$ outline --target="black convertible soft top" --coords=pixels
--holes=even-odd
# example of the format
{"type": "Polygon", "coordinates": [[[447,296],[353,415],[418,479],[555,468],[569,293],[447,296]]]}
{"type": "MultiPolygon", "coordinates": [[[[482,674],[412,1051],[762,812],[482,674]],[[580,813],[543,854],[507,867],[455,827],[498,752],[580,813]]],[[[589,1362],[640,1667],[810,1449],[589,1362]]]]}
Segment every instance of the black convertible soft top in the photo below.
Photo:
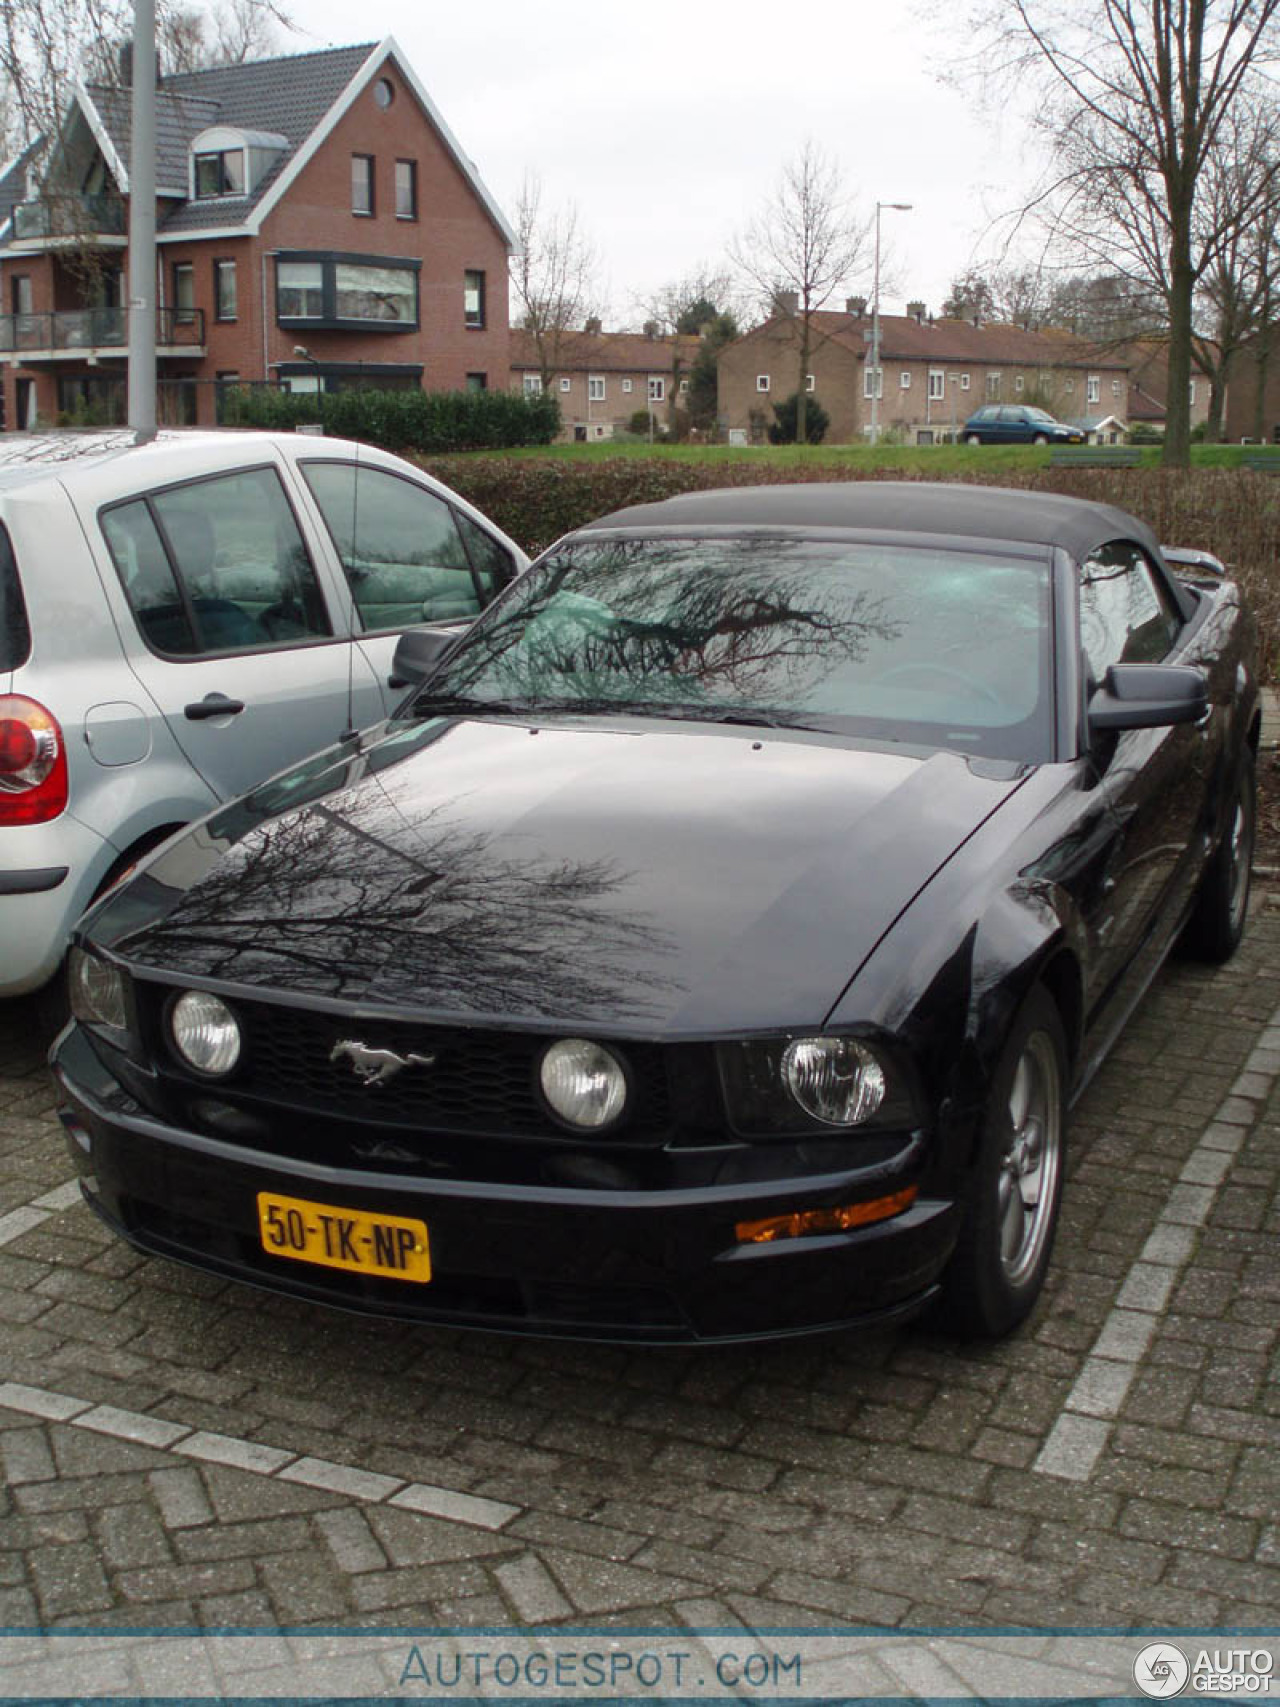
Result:
{"type": "Polygon", "coordinates": [[[635,530],[697,528],[849,529],[945,535],[1059,546],[1080,562],[1104,542],[1122,538],[1136,541],[1161,562],[1157,539],[1143,522],[1116,507],[1053,493],[955,483],[868,480],[721,488],[691,493],[614,512],[589,524],[582,532],[604,529],[635,530]]]}

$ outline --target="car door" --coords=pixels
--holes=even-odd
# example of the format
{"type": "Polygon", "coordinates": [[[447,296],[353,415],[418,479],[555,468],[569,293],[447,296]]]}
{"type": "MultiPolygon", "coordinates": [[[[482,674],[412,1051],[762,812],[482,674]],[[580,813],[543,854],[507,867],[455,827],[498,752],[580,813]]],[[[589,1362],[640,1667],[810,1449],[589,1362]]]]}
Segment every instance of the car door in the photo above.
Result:
{"type": "Polygon", "coordinates": [[[265,464],[208,475],[124,499],[98,511],[102,537],[128,604],[133,631],[124,637],[131,667],[155,702],[189,761],[222,799],[239,794],[281,768],[334,741],[349,727],[374,721],[383,715],[382,699],[367,661],[352,644],[349,616],[331,609],[299,522],[275,465],[265,464]]]}
{"type": "MultiPolygon", "coordinates": [[[[1197,838],[1206,798],[1212,747],[1207,723],[1127,731],[1097,740],[1092,755],[1114,829],[1092,925],[1097,953],[1097,999],[1117,998],[1121,1008],[1147,983],[1189,898],[1203,852],[1197,838]]],[[[1121,662],[1160,663],[1177,653],[1183,620],[1160,573],[1138,543],[1117,539],[1095,550],[1079,570],[1080,641],[1087,694],[1103,682],[1108,666],[1121,662]]]]}
{"type": "Polygon", "coordinates": [[[406,628],[423,625],[461,627],[472,621],[516,572],[517,565],[504,545],[463,511],[410,477],[376,465],[337,458],[308,458],[300,462],[301,473],[327,527],[349,584],[362,633],[358,642],[383,689],[387,712],[403,697],[403,690],[390,687],[390,667],[397,640],[406,628]]]}

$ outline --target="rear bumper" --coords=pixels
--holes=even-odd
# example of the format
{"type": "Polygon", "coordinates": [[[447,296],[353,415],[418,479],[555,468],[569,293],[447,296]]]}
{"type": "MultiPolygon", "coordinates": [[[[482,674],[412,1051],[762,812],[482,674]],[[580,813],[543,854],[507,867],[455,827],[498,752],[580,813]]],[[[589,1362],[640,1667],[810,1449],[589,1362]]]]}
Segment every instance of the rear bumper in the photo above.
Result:
{"type": "Polygon", "coordinates": [[[952,1202],[921,1198],[896,1217],[845,1233],[741,1245],[734,1237],[735,1221],[886,1194],[909,1181],[825,1176],[760,1185],[643,1192],[515,1185],[370,1172],[287,1160],[163,1124],[141,1110],[112,1078],[76,1027],[59,1041],[54,1058],[62,1118],[88,1201],[109,1225],[138,1249],[295,1297],[362,1312],[443,1325],[586,1339],[674,1343],[755,1339],[886,1322],[912,1314],[928,1302],[954,1242],[958,1215],[952,1202]],[[256,1198],[262,1190],[354,1211],[421,1219],[427,1225],[433,1274],[427,1284],[355,1274],[267,1254],[259,1237],[256,1198]]]}
{"type": "Polygon", "coordinates": [[[47,824],[0,828],[0,998],[17,996],[40,987],[55,973],[62,959],[72,927],[92,900],[98,882],[114,856],[113,847],[66,812],[47,824]]]}

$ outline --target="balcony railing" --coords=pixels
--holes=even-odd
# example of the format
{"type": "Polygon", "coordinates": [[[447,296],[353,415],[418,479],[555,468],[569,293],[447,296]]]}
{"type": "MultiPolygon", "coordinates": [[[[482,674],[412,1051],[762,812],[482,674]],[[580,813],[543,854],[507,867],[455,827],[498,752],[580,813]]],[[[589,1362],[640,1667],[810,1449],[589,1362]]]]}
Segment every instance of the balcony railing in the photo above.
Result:
{"type": "Polygon", "coordinates": [[[67,194],[49,196],[19,204],[14,209],[14,240],[60,239],[88,241],[101,236],[123,236],[125,232],[125,205],[119,198],[106,196],[83,196],[67,194]]]}
{"type": "MultiPolygon", "coordinates": [[[[100,307],[48,313],[0,314],[0,353],[89,351],[115,347],[123,350],[128,343],[127,310],[122,307],[100,307]]],[[[202,348],[205,335],[203,310],[178,310],[171,307],[157,310],[157,347],[202,348]]]]}

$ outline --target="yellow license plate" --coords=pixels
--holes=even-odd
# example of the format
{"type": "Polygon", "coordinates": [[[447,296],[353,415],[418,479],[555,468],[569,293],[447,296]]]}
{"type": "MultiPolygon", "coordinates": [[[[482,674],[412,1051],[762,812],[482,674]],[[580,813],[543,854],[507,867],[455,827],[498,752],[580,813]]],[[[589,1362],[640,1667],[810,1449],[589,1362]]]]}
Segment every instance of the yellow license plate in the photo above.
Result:
{"type": "Polygon", "coordinates": [[[422,1220],[366,1212],[264,1192],[256,1195],[262,1248],[271,1255],[363,1274],[426,1283],[431,1277],[427,1227],[422,1220]]]}

